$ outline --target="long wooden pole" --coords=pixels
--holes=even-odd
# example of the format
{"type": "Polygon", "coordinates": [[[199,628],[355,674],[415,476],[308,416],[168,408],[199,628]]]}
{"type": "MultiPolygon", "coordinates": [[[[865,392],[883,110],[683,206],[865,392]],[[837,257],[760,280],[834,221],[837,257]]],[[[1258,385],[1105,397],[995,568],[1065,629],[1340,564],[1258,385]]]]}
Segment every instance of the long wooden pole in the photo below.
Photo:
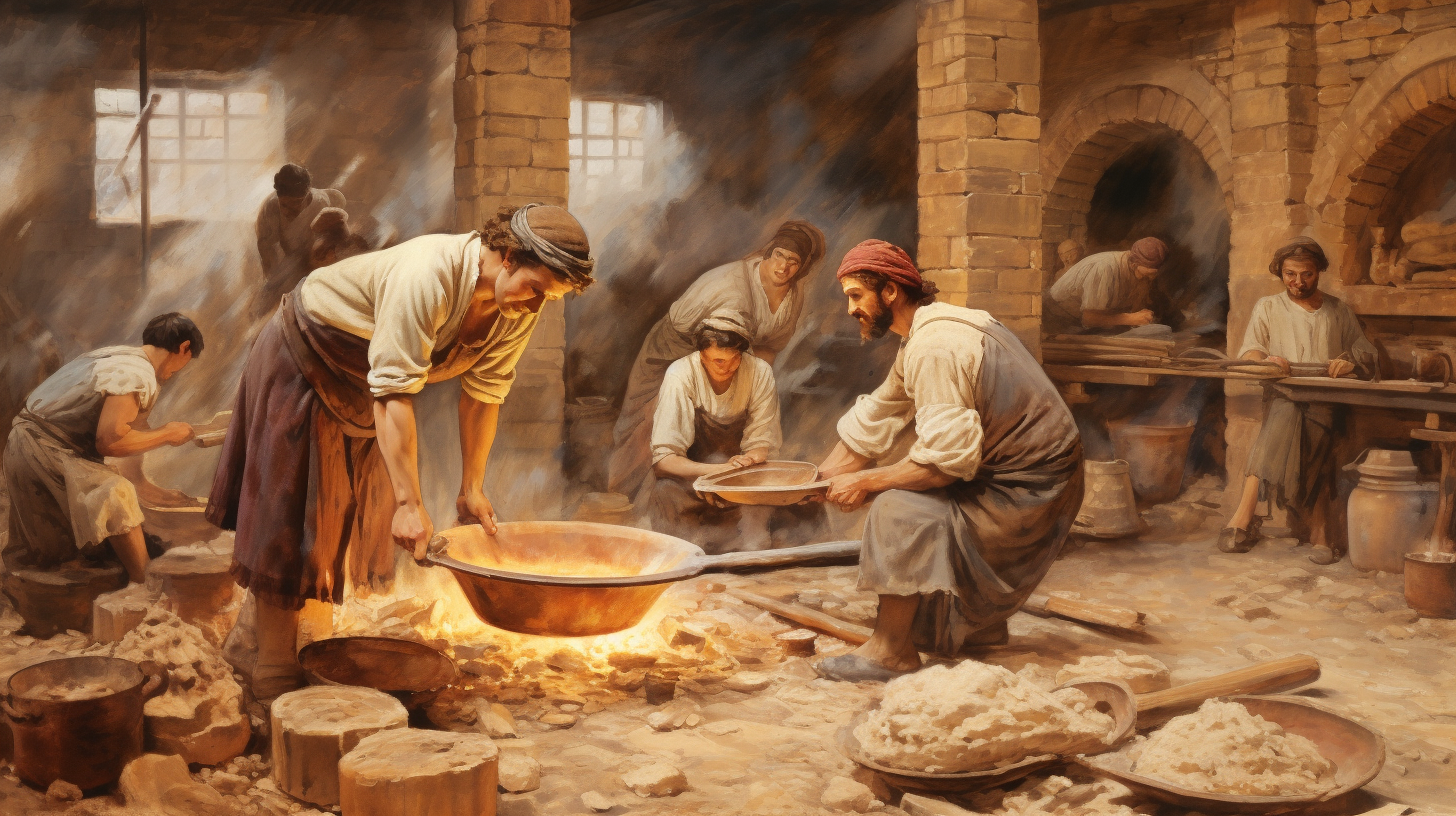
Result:
{"type": "MultiPolygon", "coordinates": [[[[139,201],[141,232],[141,282],[144,287],[148,280],[151,255],[150,182],[149,159],[149,122],[143,120],[141,124],[139,160],[139,201]]],[[[139,110],[146,112],[150,96],[149,91],[148,48],[147,40],[148,18],[146,1],[140,2],[139,73],[139,110]]]]}

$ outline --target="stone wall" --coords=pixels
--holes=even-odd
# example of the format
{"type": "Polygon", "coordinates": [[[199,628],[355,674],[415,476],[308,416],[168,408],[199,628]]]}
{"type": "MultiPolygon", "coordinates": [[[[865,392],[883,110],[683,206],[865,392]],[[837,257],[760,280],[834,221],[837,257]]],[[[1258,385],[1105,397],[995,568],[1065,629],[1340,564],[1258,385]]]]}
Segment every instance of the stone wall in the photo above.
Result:
{"type": "MultiPolygon", "coordinates": [[[[568,121],[570,97],[570,3],[566,0],[456,0],[455,19],[458,38],[455,90],[456,150],[456,229],[475,230],[501,206],[538,202],[566,206],[568,179],[568,121]]],[[[554,451],[562,441],[564,414],[565,321],[562,303],[548,304],[518,366],[516,382],[502,411],[502,426],[496,442],[498,450],[554,451]]]]}
{"type": "Polygon", "coordinates": [[[919,128],[919,266],[941,287],[943,300],[989,311],[1014,331],[1032,350],[1039,348],[1042,279],[1040,257],[1042,182],[1039,163],[1040,119],[1040,55],[1037,6],[1030,0],[923,0],[919,4],[918,45],[919,128]]]}

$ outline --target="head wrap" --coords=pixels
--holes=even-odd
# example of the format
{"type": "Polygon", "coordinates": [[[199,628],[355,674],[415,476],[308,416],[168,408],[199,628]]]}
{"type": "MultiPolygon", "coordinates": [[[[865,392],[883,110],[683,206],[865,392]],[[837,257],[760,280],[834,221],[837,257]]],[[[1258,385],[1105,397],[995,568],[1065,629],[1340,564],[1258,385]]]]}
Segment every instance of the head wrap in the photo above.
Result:
{"type": "Polygon", "coordinates": [[[1159,270],[1168,258],[1168,246],[1161,240],[1154,237],[1146,237],[1134,242],[1129,251],[1131,261],[1140,266],[1159,270]]]}
{"type": "Polygon", "coordinates": [[[701,328],[710,329],[733,334],[743,339],[745,343],[751,342],[752,331],[744,319],[742,313],[737,310],[720,308],[715,310],[701,322],[701,328]]]}
{"type": "Polygon", "coordinates": [[[882,276],[904,288],[933,295],[938,289],[934,283],[924,280],[913,262],[904,250],[890,243],[876,239],[868,239],[858,244],[845,255],[835,276],[839,279],[856,272],[868,272],[882,276]]]}
{"type": "Polygon", "coordinates": [[[348,226],[348,216],[346,211],[340,208],[332,207],[322,208],[310,224],[311,231],[315,233],[338,232],[347,232],[348,226]]]}
{"type": "Polygon", "coordinates": [[[793,278],[797,279],[809,273],[823,257],[825,252],[825,239],[823,233],[810,222],[799,220],[790,220],[781,224],[775,234],[765,246],[762,254],[766,257],[774,247],[781,247],[798,255],[800,262],[799,272],[793,278]]]}
{"type": "Polygon", "coordinates": [[[545,265],[566,278],[579,291],[592,282],[591,274],[594,266],[586,233],[577,220],[565,208],[535,203],[524,205],[516,210],[510,221],[511,231],[524,247],[534,253],[545,265]]]}
{"type": "Polygon", "coordinates": [[[302,197],[309,192],[311,185],[311,177],[307,169],[297,164],[290,163],[285,165],[274,175],[274,188],[278,195],[293,198],[302,197]]]}

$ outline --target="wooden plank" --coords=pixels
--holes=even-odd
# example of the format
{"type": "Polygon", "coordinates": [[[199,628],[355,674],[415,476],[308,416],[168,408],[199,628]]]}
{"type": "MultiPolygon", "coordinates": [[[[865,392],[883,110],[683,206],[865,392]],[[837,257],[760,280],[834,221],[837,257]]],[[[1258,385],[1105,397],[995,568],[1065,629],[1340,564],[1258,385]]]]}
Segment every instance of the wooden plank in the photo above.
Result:
{"type": "Polygon", "coordinates": [[[1203,370],[1156,367],[1139,367],[1083,365],[1046,364],[1042,366],[1051,380],[1061,382],[1079,382],[1146,386],[1156,384],[1162,376],[1177,376],[1198,378],[1258,381],[1272,381],[1273,377],[1239,372],[1226,369],[1218,370],[1203,370]]]}
{"type": "Polygon", "coordinates": [[[1456,393],[1445,391],[1425,394],[1318,387],[1314,388],[1306,387],[1283,380],[1272,387],[1282,395],[1296,402],[1324,402],[1380,408],[1394,410],[1407,410],[1423,412],[1456,413],[1456,393]]]}
{"type": "Polygon", "coordinates": [[[1300,387],[1364,391],[1397,394],[1411,393],[1424,394],[1448,394],[1456,396],[1456,386],[1443,386],[1439,384],[1412,380],[1386,380],[1378,382],[1347,378],[1313,377],[1290,377],[1281,379],[1281,384],[1300,387]]]}

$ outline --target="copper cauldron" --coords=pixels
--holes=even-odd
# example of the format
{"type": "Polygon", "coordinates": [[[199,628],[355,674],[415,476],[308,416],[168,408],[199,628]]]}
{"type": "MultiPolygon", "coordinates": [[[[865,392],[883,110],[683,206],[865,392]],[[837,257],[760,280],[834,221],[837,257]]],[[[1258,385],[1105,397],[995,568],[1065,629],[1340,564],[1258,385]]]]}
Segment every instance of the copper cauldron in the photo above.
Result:
{"type": "Polygon", "coordinates": [[[162,667],[149,661],[141,665],[124,659],[91,656],[62,658],[33,665],[12,674],[1,708],[9,721],[14,740],[14,762],[17,775],[28,784],[44,789],[60,778],[86,791],[115,782],[128,762],[143,752],[143,704],[167,688],[167,674],[162,667]]]}

